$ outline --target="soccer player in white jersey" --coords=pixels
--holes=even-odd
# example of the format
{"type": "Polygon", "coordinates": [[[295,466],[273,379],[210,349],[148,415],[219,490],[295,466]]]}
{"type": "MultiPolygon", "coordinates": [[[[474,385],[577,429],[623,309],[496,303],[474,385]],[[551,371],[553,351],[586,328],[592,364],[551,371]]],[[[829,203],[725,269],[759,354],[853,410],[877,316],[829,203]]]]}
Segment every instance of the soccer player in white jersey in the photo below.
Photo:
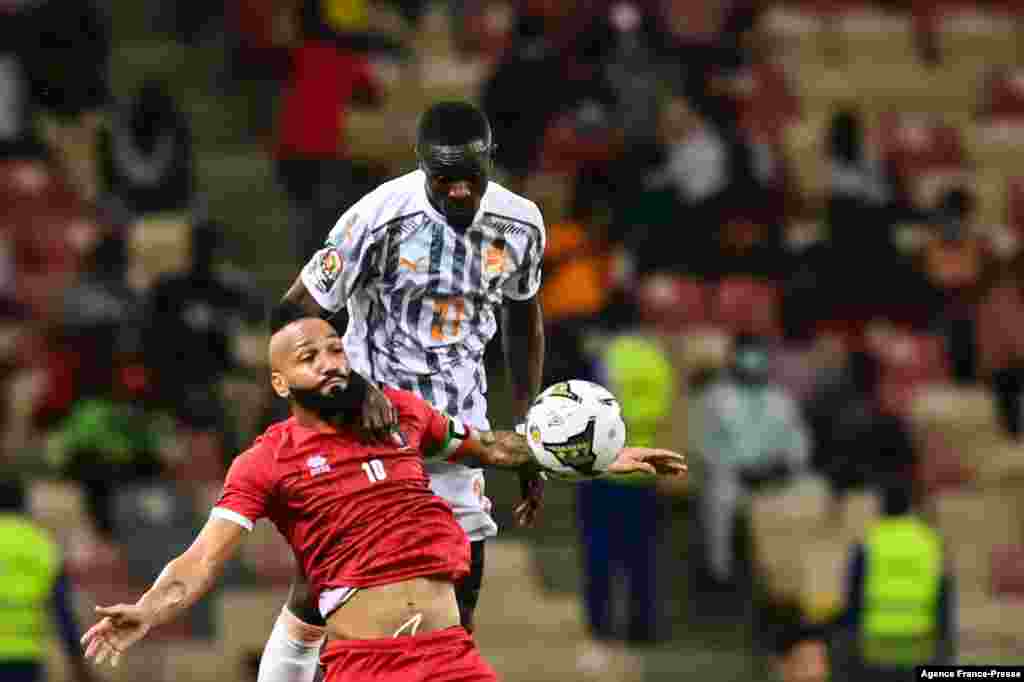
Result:
{"type": "MultiPolygon", "coordinates": [[[[497,330],[499,313],[516,419],[522,419],[540,387],[544,349],[542,312],[537,298],[545,240],[544,222],[536,204],[490,180],[494,147],[489,122],[479,109],[464,102],[442,102],[431,107],[419,119],[416,148],[419,169],[380,185],[347,210],[328,235],[325,246],[310,259],[284,298],[326,318],[346,309],[348,321],[343,343],[353,369],[374,383],[412,391],[445,412],[484,432],[488,430],[484,349],[497,330]]],[[[428,466],[432,490],[450,503],[472,546],[471,574],[456,589],[462,624],[471,631],[482,577],[485,540],[497,534],[480,469],[441,463],[428,466]]],[[[323,637],[322,622],[301,578],[297,578],[264,651],[257,682],[309,682],[315,676],[317,655],[323,637]]],[[[544,482],[539,478],[523,479],[523,500],[514,511],[518,523],[530,526],[540,506],[544,482]]]]}

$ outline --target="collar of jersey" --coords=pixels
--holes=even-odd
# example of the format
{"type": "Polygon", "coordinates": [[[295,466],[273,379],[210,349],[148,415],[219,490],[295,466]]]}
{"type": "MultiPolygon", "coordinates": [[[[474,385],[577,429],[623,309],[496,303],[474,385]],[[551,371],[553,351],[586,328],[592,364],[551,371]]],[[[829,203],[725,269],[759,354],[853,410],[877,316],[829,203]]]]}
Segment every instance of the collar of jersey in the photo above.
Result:
{"type": "Polygon", "coordinates": [[[293,442],[295,446],[300,446],[321,436],[339,436],[344,438],[348,438],[352,435],[348,429],[340,429],[330,426],[319,428],[309,427],[302,425],[295,417],[291,417],[291,430],[293,442]]]}

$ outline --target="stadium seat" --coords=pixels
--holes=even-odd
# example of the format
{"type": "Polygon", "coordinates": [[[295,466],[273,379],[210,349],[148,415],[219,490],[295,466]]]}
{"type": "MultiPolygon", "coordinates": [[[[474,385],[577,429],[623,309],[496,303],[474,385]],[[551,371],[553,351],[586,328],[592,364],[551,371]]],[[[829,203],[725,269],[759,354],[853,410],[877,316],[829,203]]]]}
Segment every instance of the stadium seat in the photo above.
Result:
{"type": "Polygon", "coordinates": [[[171,213],[143,216],[132,227],[129,234],[129,281],[136,290],[143,291],[147,289],[161,276],[187,269],[189,262],[189,252],[191,236],[191,217],[186,214],[171,213]]]}
{"type": "Polygon", "coordinates": [[[1024,177],[1012,177],[1007,180],[1007,194],[1006,201],[1007,223],[1011,230],[1019,240],[1024,239],[1024,177]]]}
{"type": "Polygon", "coordinates": [[[555,119],[546,129],[541,147],[539,169],[544,172],[576,173],[581,166],[593,164],[599,165],[607,163],[616,156],[619,145],[618,137],[608,128],[600,127],[590,132],[581,132],[576,110],[555,119]]]}
{"type": "Polygon", "coordinates": [[[781,142],[789,127],[799,121],[801,114],[800,98],[794,83],[782,64],[776,61],[763,61],[752,65],[744,70],[738,78],[743,92],[735,99],[739,114],[741,127],[758,140],[774,143],[781,142]]]}
{"type": "Polygon", "coordinates": [[[918,440],[918,459],[916,477],[923,493],[929,497],[945,491],[958,489],[968,483],[974,475],[968,464],[964,462],[962,454],[945,439],[941,433],[934,431],[927,431],[918,440]]]}
{"type": "Polygon", "coordinates": [[[997,67],[990,70],[982,82],[980,97],[977,114],[979,122],[992,126],[1024,127],[1024,70],[997,67]]]}
{"type": "MultiPolygon", "coordinates": [[[[991,559],[991,592],[998,597],[1012,597],[1019,600],[1024,598],[1024,544],[1006,544],[997,546],[992,550],[991,559]]],[[[1019,536],[1013,539],[1020,540],[1019,536]]]]}
{"type": "Polygon", "coordinates": [[[733,334],[744,332],[760,334],[772,338],[781,338],[781,325],[779,317],[780,296],[778,286],[773,282],[742,276],[729,276],[720,281],[713,291],[711,309],[711,321],[733,334]]]}
{"type": "Polygon", "coordinates": [[[1013,491],[985,491],[961,490],[942,493],[933,499],[935,525],[943,538],[945,548],[958,583],[958,599],[964,604],[981,604],[989,598],[991,585],[991,572],[990,568],[992,553],[996,546],[1021,543],[1022,537],[1021,495],[1013,491]]]}
{"type": "Polygon", "coordinates": [[[963,184],[969,180],[969,167],[964,140],[959,128],[928,115],[885,112],[880,117],[880,142],[883,158],[886,164],[904,185],[917,205],[930,207],[935,204],[942,191],[954,185],[963,184]]]}
{"type": "Polygon", "coordinates": [[[646,322],[671,332],[683,332],[706,324],[709,320],[709,290],[703,282],[693,277],[670,275],[654,275],[644,279],[639,286],[639,298],[642,316],[646,322]]]}
{"type": "Polygon", "coordinates": [[[924,385],[949,383],[950,369],[944,341],[940,336],[894,330],[889,330],[877,335],[869,334],[868,349],[879,362],[880,378],[877,390],[881,407],[892,414],[905,414],[909,412],[916,394],[924,385]]]}
{"type": "Polygon", "coordinates": [[[486,2],[467,9],[458,39],[462,42],[463,48],[473,55],[480,55],[494,63],[500,58],[511,41],[515,18],[512,8],[508,4],[502,3],[486,2]]]}
{"type": "Polygon", "coordinates": [[[174,460],[170,465],[170,478],[190,485],[222,481],[226,472],[224,460],[224,440],[220,432],[208,430],[195,430],[180,425],[176,430],[175,438],[180,441],[175,449],[175,453],[181,452],[181,457],[174,460]]]}

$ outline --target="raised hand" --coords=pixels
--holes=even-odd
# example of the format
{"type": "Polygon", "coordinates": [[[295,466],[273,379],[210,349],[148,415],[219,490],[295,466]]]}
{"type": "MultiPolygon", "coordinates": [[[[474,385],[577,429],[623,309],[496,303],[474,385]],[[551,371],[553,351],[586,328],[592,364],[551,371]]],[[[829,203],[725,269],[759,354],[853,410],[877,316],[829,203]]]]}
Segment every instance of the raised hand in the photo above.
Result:
{"type": "Polygon", "coordinates": [[[370,434],[376,439],[382,441],[393,435],[393,430],[398,426],[398,414],[391,402],[379,388],[367,382],[367,389],[362,408],[362,426],[365,432],[370,434]]]}
{"type": "Polygon", "coordinates": [[[627,447],[622,449],[616,459],[607,469],[607,473],[612,474],[645,473],[666,476],[684,476],[688,470],[685,456],[675,452],[662,449],[638,447],[627,447]]]}
{"type": "Polygon", "coordinates": [[[513,512],[514,517],[518,525],[522,527],[532,527],[536,521],[543,504],[545,481],[545,475],[539,470],[532,469],[519,472],[522,499],[513,512]]]}
{"type": "Polygon", "coordinates": [[[144,638],[152,627],[147,610],[135,605],[118,604],[110,607],[96,607],[95,611],[104,617],[94,625],[83,635],[81,642],[85,649],[85,659],[92,659],[98,665],[109,659],[110,664],[116,667],[122,654],[128,648],[144,638]]]}

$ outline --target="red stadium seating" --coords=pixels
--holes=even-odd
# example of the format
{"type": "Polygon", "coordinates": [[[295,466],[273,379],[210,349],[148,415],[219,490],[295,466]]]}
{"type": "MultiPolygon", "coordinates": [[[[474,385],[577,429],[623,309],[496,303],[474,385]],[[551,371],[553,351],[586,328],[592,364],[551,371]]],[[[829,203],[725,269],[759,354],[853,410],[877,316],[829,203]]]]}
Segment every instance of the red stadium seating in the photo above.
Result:
{"type": "Polygon", "coordinates": [[[1002,126],[1024,126],[1024,70],[1003,68],[992,69],[983,82],[981,96],[977,114],[980,122],[987,125],[1002,126]]]}
{"type": "Polygon", "coordinates": [[[939,493],[960,488],[969,482],[973,477],[973,473],[967,466],[959,453],[949,442],[943,433],[932,430],[925,430],[921,433],[918,445],[919,458],[916,473],[917,481],[922,491],[929,497],[939,493]]]}
{"type": "Polygon", "coordinates": [[[619,145],[614,132],[609,129],[596,131],[592,134],[581,134],[577,126],[575,112],[570,112],[559,117],[549,125],[545,132],[540,155],[540,169],[545,172],[576,174],[583,165],[608,163],[615,157],[619,145]]]}
{"type": "Polygon", "coordinates": [[[799,96],[789,75],[780,62],[766,61],[753,65],[744,71],[740,77],[742,92],[735,101],[738,111],[742,128],[755,140],[777,144],[789,126],[799,121],[801,113],[801,106],[799,96]]]}
{"type": "Polygon", "coordinates": [[[895,164],[897,171],[909,176],[932,172],[962,171],[967,165],[967,157],[963,140],[959,129],[927,115],[900,114],[893,112],[887,112],[880,117],[882,146],[884,157],[895,164]]]}
{"type": "Polygon", "coordinates": [[[498,3],[484,3],[475,7],[467,8],[465,17],[463,21],[461,34],[457,37],[468,52],[481,55],[492,61],[498,60],[510,43],[514,26],[515,17],[508,6],[498,3]]]}
{"type": "Polygon", "coordinates": [[[918,389],[929,383],[947,383],[950,377],[950,368],[944,341],[940,336],[896,331],[868,343],[867,348],[879,362],[880,373],[878,396],[882,409],[894,414],[904,414],[909,408],[912,400],[918,389]]]}
{"type": "Polygon", "coordinates": [[[1019,239],[1024,237],[1024,177],[1019,176],[1010,178],[1007,182],[1006,209],[1007,211],[1007,223],[1010,228],[1019,239]]]}
{"type": "Polygon", "coordinates": [[[1003,597],[1010,596],[1018,598],[1024,598],[1024,544],[1000,545],[993,549],[991,559],[991,590],[994,595],[1003,597]]]}
{"type": "Polygon", "coordinates": [[[640,286],[639,296],[641,312],[645,321],[670,331],[684,331],[707,324],[709,320],[709,290],[700,280],[691,277],[663,275],[656,275],[644,279],[640,286]]]}
{"type": "Polygon", "coordinates": [[[760,334],[772,338],[780,338],[782,334],[779,312],[780,302],[780,293],[777,285],[773,282],[742,276],[731,276],[722,279],[716,287],[712,296],[711,317],[713,323],[734,334],[743,332],[760,334]]]}

